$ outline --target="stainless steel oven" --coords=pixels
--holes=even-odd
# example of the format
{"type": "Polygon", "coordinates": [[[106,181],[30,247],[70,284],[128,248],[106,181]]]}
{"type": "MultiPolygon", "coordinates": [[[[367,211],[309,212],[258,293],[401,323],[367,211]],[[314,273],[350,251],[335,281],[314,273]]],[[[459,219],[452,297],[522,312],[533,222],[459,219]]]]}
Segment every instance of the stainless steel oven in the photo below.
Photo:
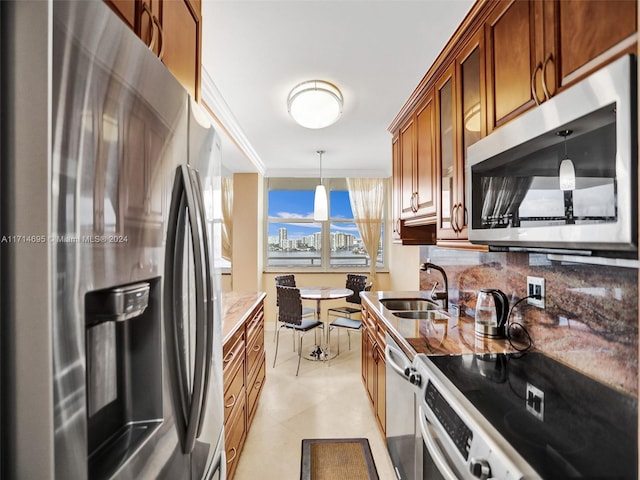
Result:
{"type": "Polygon", "coordinates": [[[465,180],[469,205],[469,238],[471,242],[489,245],[497,249],[511,248],[576,250],[585,255],[632,257],[637,254],[637,154],[636,61],[634,55],[627,55],[598,71],[539,106],[525,113],[468,148],[465,180]]]}
{"type": "Polygon", "coordinates": [[[416,478],[423,479],[559,479],[576,478],[637,479],[637,398],[612,389],[565,366],[539,353],[531,353],[524,355],[486,355],[428,356],[420,354],[414,359],[413,366],[421,379],[416,408],[416,428],[419,438],[416,460],[416,478]]]}

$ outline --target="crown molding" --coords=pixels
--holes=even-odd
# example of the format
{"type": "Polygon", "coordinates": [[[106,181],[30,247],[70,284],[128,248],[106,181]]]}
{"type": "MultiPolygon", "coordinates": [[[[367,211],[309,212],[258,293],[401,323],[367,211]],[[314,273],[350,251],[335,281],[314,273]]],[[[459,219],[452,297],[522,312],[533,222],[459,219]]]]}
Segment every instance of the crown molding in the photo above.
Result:
{"type": "Polygon", "coordinates": [[[207,107],[230,140],[234,142],[237,147],[261,175],[265,176],[266,168],[264,163],[249,141],[239,123],[207,71],[206,68],[202,67],[202,76],[201,95],[203,104],[207,107]]]}

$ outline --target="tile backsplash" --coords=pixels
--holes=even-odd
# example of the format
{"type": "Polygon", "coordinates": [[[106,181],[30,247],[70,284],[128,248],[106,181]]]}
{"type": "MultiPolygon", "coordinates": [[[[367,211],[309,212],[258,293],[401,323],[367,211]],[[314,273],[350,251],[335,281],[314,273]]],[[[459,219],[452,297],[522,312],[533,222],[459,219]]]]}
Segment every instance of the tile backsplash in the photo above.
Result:
{"type": "MultiPolygon", "coordinates": [[[[526,327],[533,340],[535,348],[602,382],[637,396],[638,386],[638,269],[632,268],[592,265],[549,260],[546,254],[482,252],[446,249],[426,246],[420,248],[420,262],[430,261],[444,268],[447,273],[449,285],[449,304],[459,305],[461,321],[474,321],[477,290],[484,288],[501,289],[508,297],[511,305],[527,294],[527,275],[545,278],[545,310],[539,309],[524,301],[515,307],[510,320],[519,322],[526,327]]],[[[435,281],[439,282],[438,290],[442,289],[443,283],[440,272],[433,270],[429,273],[420,272],[420,290],[431,290],[435,281]]]]}

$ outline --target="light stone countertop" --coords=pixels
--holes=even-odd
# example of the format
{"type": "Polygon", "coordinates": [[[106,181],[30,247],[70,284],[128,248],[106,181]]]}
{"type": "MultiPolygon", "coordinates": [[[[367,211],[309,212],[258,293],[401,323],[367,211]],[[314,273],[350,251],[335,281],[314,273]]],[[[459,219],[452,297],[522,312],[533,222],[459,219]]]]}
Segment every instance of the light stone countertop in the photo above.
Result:
{"type": "Polygon", "coordinates": [[[223,345],[229,340],[238,329],[242,326],[249,316],[266,296],[266,292],[224,292],[222,295],[222,325],[223,345]]]}

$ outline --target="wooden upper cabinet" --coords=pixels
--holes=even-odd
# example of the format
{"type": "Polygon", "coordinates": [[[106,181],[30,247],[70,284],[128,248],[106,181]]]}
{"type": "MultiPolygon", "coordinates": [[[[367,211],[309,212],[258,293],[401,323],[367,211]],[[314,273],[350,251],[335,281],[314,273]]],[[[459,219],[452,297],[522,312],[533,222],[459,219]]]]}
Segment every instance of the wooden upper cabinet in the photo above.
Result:
{"type": "Polygon", "coordinates": [[[556,23],[557,52],[555,52],[553,65],[557,70],[557,86],[562,87],[599,68],[625,52],[636,52],[637,12],[637,2],[633,0],[563,0],[551,3],[547,7],[555,7],[545,13],[545,21],[556,23]]]}
{"type": "Polygon", "coordinates": [[[118,15],[162,61],[189,93],[193,97],[198,101],[200,97],[201,70],[201,37],[202,31],[201,0],[104,0],[118,15]]]}
{"type": "Polygon", "coordinates": [[[397,134],[393,136],[392,143],[392,242],[399,242],[401,239],[400,229],[401,223],[401,208],[400,204],[401,186],[401,168],[399,142],[399,135],[397,134]]]}
{"type": "Polygon", "coordinates": [[[484,76],[484,37],[482,28],[466,40],[449,67],[435,84],[438,127],[437,157],[438,161],[438,187],[439,197],[437,242],[439,246],[449,246],[459,248],[481,248],[468,243],[467,228],[468,217],[465,184],[465,166],[467,155],[467,148],[486,135],[486,101],[484,76]]]}
{"type": "Polygon", "coordinates": [[[401,214],[402,218],[411,218],[416,212],[414,205],[415,192],[414,183],[415,149],[415,116],[412,116],[400,129],[399,135],[400,153],[400,196],[401,214]]]}
{"type": "Polygon", "coordinates": [[[200,11],[195,9],[191,2],[187,0],[164,0],[163,5],[163,14],[162,29],[165,40],[163,62],[187,90],[191,96],[198,100],[200,96],[199,88],[200,84],[201,32],[202,25],[200,11]]]}
{"type": "Polygon", "coordinates": [[[401,217],[407,225],[421,225],[435,222],[436,208],[436,177],[434,153],[434,106],[433,95],[431,92],[420,104],[415,113],[399,128],[399,171],[401,178],[399,183],[400,193],[401,217]]]}
{"type": "Polygon", "coordinates": [[[457,238],[452,224],[453,210],[456,201],[455,195],[456,187],[455,161],[456,153],[454,130],[455,120],[454,94],[455,90],[454,79],[455,70],[453,63],[436,84],[435,88],[436,94],[436,111],[438,126],[437,148],[438,168],[438,239],[445,238],[457,238]]]}
{"type": "Polygon", "coordinates": [[[136,19],[136,0],[105,0],[105,3],[128,25],[130,29],[135,31],[136,19]]]}
{"type": "Polygon", "coordinates": [[[432,91],[423,102],[416,113],[416,149],[415,172],[415,200],[416,216],[423,217],[435,218],[436,212],[436,175],[435,148],[434,99],[432,91]]]}
{"type": "Polygon", "coordinates": [[[486,72],[488,88],[488,114],[490,131],[535,105],[534,93],[536,89],[535,73],[540,69],[542,60],[537,60],[543,49],[536,47],[536,38],[543,35],[542,26],[539,22],[542,3],[537,1],[515,0],[516,1],[501,1],[486,22],[487,60],[486,72]]]}
{"type": "Polygon", "coordinates": [[[635,52],[637,40],[637,2],[632,0],[500,0],[485,22],[487,45],[486,65],[489,132],[520,114],[525,110],[548,100],[555,94],[627,52],[635,52]]]}

